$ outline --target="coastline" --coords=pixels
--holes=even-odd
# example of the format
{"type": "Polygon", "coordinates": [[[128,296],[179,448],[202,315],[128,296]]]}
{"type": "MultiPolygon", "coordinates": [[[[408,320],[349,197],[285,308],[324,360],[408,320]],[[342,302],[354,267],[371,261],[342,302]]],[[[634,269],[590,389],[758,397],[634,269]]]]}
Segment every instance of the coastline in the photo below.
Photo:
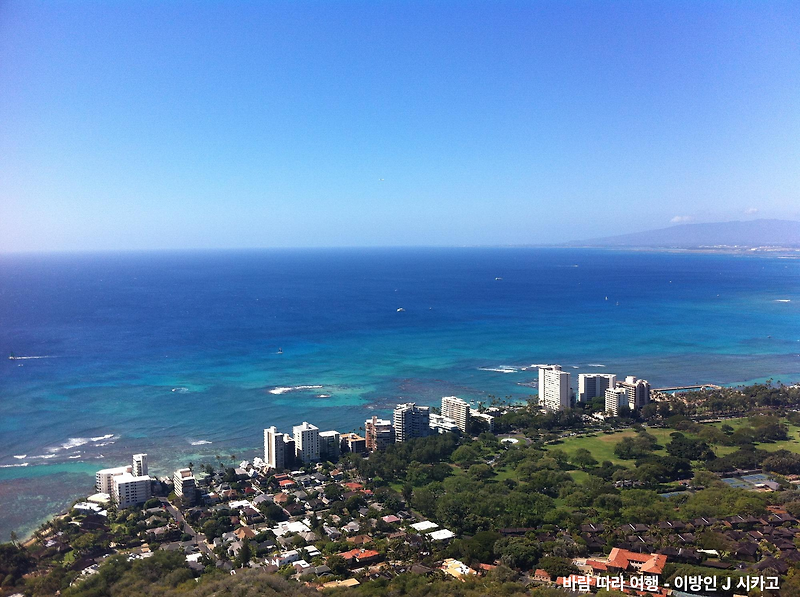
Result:
{"type": "Polygon", "coordinates": [[[31,464],[27,467],[0,469],[0,477],[38,476],[28,483],[0,481],[0,498],[7,522],[22,520],[66,484],[47,472],[53,463],[89,462],[102,469],[136,452],[160,453],[153,461],[197,461],[198,455],[257,453],[262,429],[273,424],[285,430],[294,420],[327,421],[332,429],[354,430],[373,414],[384,417],[393,404],[411,400],[430,405],[449,395],[485,402],[492,395],[523,400],[535,393],[533,372],[519,370],[534,363],[561,362],[573,372],[631,372],[658,387],[706,382],[738,384],[770,372],[787,383],[799,381],[798,340],[793,334],[799,302],[796,289],[797,261],[772,257],[756,260],[725,256],[566,250],[327,251],[144,255],[41,257],[32,269],[30,259],[2,259],[2,272],[11,283],[0,298],[0,345],[20,356],[55,355],[59,358],[0,362],[5,398],[0,407],[0,465],[31,464]]]}

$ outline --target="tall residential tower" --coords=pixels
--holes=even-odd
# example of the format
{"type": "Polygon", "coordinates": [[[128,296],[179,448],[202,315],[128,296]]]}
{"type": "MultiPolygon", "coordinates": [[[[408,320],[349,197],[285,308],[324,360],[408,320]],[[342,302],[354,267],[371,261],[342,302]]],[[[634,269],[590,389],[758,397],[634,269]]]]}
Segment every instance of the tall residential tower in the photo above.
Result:
{"type": "Polygon", "coordinates": [[[606,374],[593,373],[589,374],[579,374],[578,401],[584,403],[596,397],[601,397],[605,396],[605,391],[610,388],[614,388],[616,384],[616,375],[612,374],[606,374]]]}
{"type": "Polygon", "coordinates": [[[470,419],[470,407],[468,403],[462,399],[453,396],[443,397],[441,409],[443,416],[448,417],[454,420],[461,431],[465,433],[468,431],[470,419]]]}
{"type": "Polygon", "coordinates": [[[297,459],[305,463],[313,461],[318,461],[320,457],[320,446],[319,429],[314,425],[304,421],[301,425],[293,427],[293,434],[295,445],[297,459]]]}
{"type": "Polygon", "coordinates": [[[417,437],[426,437],[429,433],[430,409],[426,406],[417,406],[414,402],[397,405],[394,409],[393,418],[396,442],[404,442],[417,437]]]}
{"type": "Polygon", "coordinates": [[[560,365],[547,365],[539,368],[539,383],[538,387],[539,395],[539,406],[551,411],[562,410],[571,407],[570,384],[571,373],[562,371],[560,365]]]}

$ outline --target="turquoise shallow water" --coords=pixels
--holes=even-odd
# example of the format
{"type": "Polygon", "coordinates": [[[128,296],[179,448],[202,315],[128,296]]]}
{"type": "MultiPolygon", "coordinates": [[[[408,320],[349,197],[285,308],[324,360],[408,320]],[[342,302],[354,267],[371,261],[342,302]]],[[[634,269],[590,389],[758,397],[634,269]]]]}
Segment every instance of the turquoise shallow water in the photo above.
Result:
{"type": "Polygon", "coordinates": [[[154,472],[164,473],[191,460],[254,456],[260,447],[262,428],[274,424],[284,430],[305,420],[342,431],[357,429],[370,414],[384,415],[400,399],[436,404],[444,394],[484,401],[490,394],[524,399],[536,391],[528,385],[537,375],[523,366],[556,361],[575,373],[598,370],[647,378],[656,386],[702,382],[735,383],[772,377],[788,383],[800,380],[800,261],[767,257],[531,249],[363,250],[0,256],[0,351],[45,358],[0,362],[0,538],[14,529],[28,531],[36,522],[91,489],[93,470],[126,462],[134,451],[148,451],[154,472]],[[513,373],[491,371],[511,366],[513,373]]]}

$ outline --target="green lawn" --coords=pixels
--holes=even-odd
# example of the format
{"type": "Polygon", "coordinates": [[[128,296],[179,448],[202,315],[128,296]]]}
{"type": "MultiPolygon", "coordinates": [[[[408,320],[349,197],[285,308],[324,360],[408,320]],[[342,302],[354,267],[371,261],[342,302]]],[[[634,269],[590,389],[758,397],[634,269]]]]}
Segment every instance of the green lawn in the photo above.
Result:
{"type": "MultiPolygon", "coordinates": [[[[598,433],[590,436],[567,438],[560,443],[547,445],[546,449],[560,449],[572,457],[579,448],[586,448],[600,462],[608,460],[615,464],[629,467],[633,466],[633,462],[619,459],[614,454],[614,447],[622,438],[635,436],[635,432],[629,429],[610,434],[598,433]]],[[[784,449],[800,455],[800,428],[792,425],[785,421],[789,427],[789,439],[785,441],[757,444],[758,448],[769,451],[784,449]]],[[[648,433],[656,437],[662,447],[670,441],[670,435],[675,430],[659,428],[647,428],[648,433]]],[[[725,446],[717,445],[712,447],[719,458],[738,450],[737,446],[725,446]]],[[[716,427],[720,427],[726,423],[735,429],[744,426],[747,422],[746,418],[728,420],[723,423],[708,423],[716,427]]],[[[683,433],[689,437],[697,437],[690,433],[683,433]]],[[[658,454],[666,454],[663,449],[656,452],[658,454]]]]}
{"type": "MultiPolygon", "coordinates": [[[[784,449],[794,453],[800,454],[800,427],[794,426],[785,419],[781,421],[788,426],[789,434],[789,439],[784,441],[757,444],[757,448],[769,451],[775,451],[784,449]]],[[[748,419],[744,417],[708,424],[720,428],[726,423],[735,429],[745,426],[748,419]]],[[[723,456],[736,450],[737,448],[733,446],[717,446],[715,450],[718,456],[723,456]]]]}
{"type": "MultiPolygon", "coordinates": [[[[637,434],[631,429],[608,434],[598,433],[590,436],[567,438],[560,443],[548,445],[546,449],[560,449],[572,457],[578,449],[583,448],[588,449],[599,463],[608,460],[615,464],[626,466],[631,466],[632,462],[619,459],[614,455],[614,446],[625,437],[633,437],[637,434]]],[[[667,429],[657,429],[647,428],[648,433],[655,437],[662,448],[656,453],[664,453],[663,446],[670,441],[670,434],[675,430],[667,429]]]]}

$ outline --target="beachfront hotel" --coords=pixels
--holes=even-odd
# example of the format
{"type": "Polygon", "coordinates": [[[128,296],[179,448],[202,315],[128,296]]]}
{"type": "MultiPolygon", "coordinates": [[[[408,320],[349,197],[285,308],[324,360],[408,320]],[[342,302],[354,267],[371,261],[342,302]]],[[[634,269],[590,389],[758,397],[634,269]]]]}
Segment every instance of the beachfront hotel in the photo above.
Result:
{"type": "Polygon", "coordinates": [[[299,461],[306,463],[319,460],[320,454],[320,445],[319,428],[314,425],[304,421],[301,425],[293,427],[293,435],[295,444],[296,456],[299,461]]]}
{"type": "Polygon", "coordinates": [[[588,374],[579,374],[578,398],[578,402],[585,403],[596,397],[601,397],[605,396],[605,390],[616,387],[616,374],[610,374],[592,373],[588,374]]]}
{"type": "Polygon", "coordinates": [[[151,484],[151,480],[149,476],[145,475],[135,475],[127,472],[112,477],[112,487],[111,496],[116,503],[118,508],[122,509],[143,503],[152,497],[151,484]]]}
{"type": "Polygon", "coordinates": [[[562,410],[571,407],[570,384],[571,373],[562,371],[560,365],[547,365],[539,368],[539,380],[538,387],[540,407],[552,411],[562,410]]]}
{"type": "Polygon", "coordinates": [[[634,376],[626,376],[625,381],[617,382],[617,387],[625,389],[628,399],[628,405],[631,410],[637,410],[650,402],[651,385],[646,380],[638,379],[634,376]]]}
{"type": "Polygon", "coordinates": [[[624,406],[628,406],[628,395],[626,389],[621,387],[616,387],[612,388],[608,388],[605,392],[605,412],[615,416],[619,414],[620,407],[624,406]]]}
{"type": "Polygon", "coordinates": [[[98,492],[111,495],[113,491],[113,481],[114,477],[126,474],[130,474],[132,471],[132,466],[128,465],[128,466],[104,469],[97,472],[95,476],[96,481],[95,485],[98,492]]]}
{"type": "Polygon", "coordinates": [[[470,418],[470,405],[465,401],[455,396],[442,397],[441,409],[442,415],[450,418],[454,420],[461,431],[465,433],[468,431],[470,418]]]}
{"type": "Polygon", "coordinates": [[[394,410],[393,415],[393,419],[396,442],[404,442],[417,437],[424,437],[429,435],[430,408],[426,406],[418,406],[412,402],[397,405],[394,410]]]}

